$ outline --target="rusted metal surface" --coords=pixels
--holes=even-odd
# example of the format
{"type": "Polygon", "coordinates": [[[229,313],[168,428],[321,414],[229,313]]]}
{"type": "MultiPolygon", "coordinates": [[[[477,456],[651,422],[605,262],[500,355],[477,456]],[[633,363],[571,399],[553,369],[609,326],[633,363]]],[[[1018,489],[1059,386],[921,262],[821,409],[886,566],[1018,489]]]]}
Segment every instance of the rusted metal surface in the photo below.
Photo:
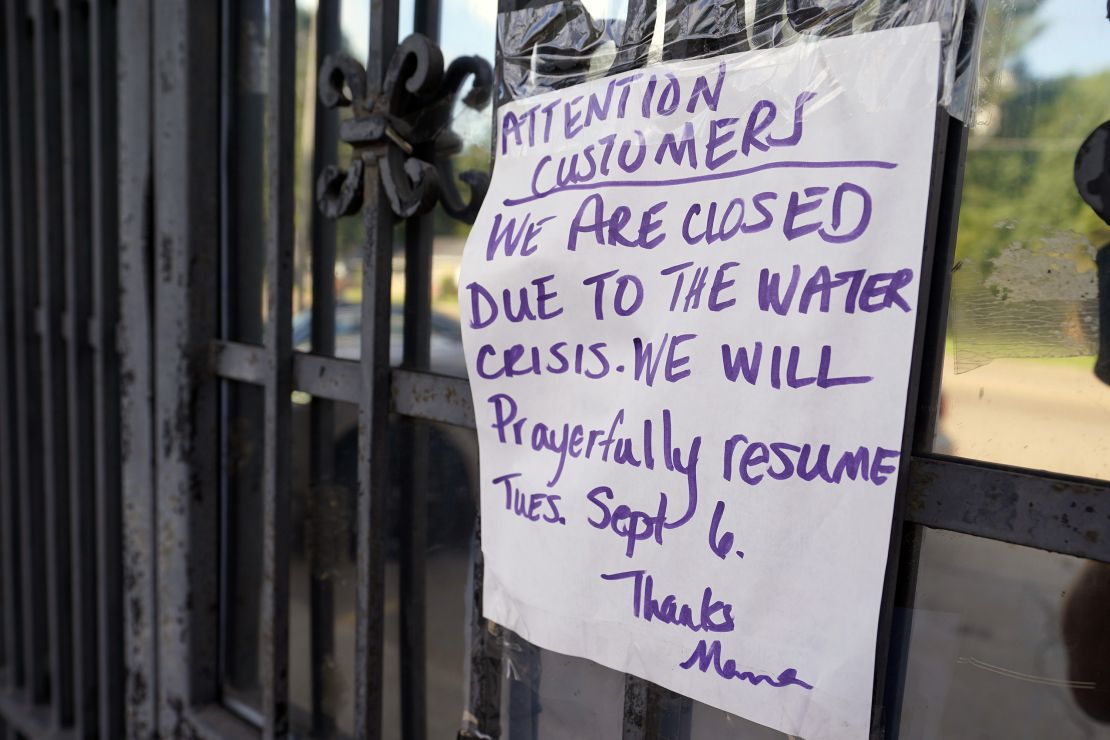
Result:
{"type": "Polygon", "coordinates": [[[157,732],[168,738],[191,734],[188,710],[218,699],[217,643],[218,625],[219,500],[217,482],[217,386],[209,371],[209,340],[216,335],[219,218],[217,153],[219,138],[218,120],[219,5],[173,0],[152,4],[152,63],[153,229],[151,262],[153,305],[153,457],[155,464],[155,547],[157,610],[154,633],[157,647],[157,732]]]}
{"type": "Polygon", "coordinates": [[[501,713],[503,660],[502,655],[502,632],[501,627],[481,617],[484,577],[484,564],[481,546],[480,514],[476,514],[470,550],[471,570],[469,581],[468,606],[467,704],[458,740],[497,740],[502,736],[501,713]]]}
{"type": "MultiPolygon", "coordinates": [[[[359,740],[381,738],[384,729],[382,720],[384,627],[385,503],[389,485],[388,411],[390,379],[389,370],[391,318],[391,290],[393,214],[389,211],[379,173],[383,144],[375,144],[354,154],[365,166],[363,221],[364,234],[362,287],[360,376],[362,395],[358,415],[358,485],[356,535],[356,617],[354,731],[359,740]]],[[[373,95],[382,90],[382,61],[392,55],[397,44],[398,10],[397,0],[372,0],[370,10],[370,57],[367,61],[368,92],[373,95]]]]}
{"type": "MultiPolygon", "coordinates": [[[[361,399],[361,383],[359,362],[296,352],[293,359],[293,384],[295,389],[308,393],[315,397],[354,404],[358,404],[361,399]]],[[[329,427],[328,436],[334,435],[334,430],[329,427]]]]}
{"type": "MultiPolygon", "coordinates": [[[[314,547],[310,549],[310,635],[312,731],[318,737],[328,737],[335,733],[336,718],[330,708],[330,677],[326,668],[335,660],[336,642],[335,635],[336,591],[333,575],[334,562],[326,548],[314,547]]],[[[310,219],[312,278],[311,349],[316,355],[330,357],[335,354],[336,314],[335,269],[336,263],[336,222],[314,209],[304,215],[310,219]]],[[[332,393],[313,394],[310,408],[309,457],[310,477],[315,490],[336,490],[335,406],[332,393]]],[[[338,151],[338,114],[317,100],[313,106],[314,128],[313,173],[335,164],[338,151]]],[[[316,20],[315,60],[339,50],[341,44],[339,0],[325,0],[319,4],[316,20]]],[[[353,390],[351,402],[357,405],[360,383],[358,362],[348,362],[350,373],[348,379],[326,366],[306,369],[307,380],[318,380],[326,389],[353,390]]],[[[310,520],[313,542],[320,542],[331,534],[327,519],[314,507],[310,520]]],[[[293,386],[298,388],[298,360],[309,356],[294,356],[293,386]]],[[[361,189],[354,189],[361,202],[361,189]]],[[[361,167],[361,161],[356,159],[352,164],[361,167]]]]}
{"type": "Polygon", "coordinates": [[[635,676],[626,674],[625,684],[622,730],[622,740],[692,740],[692,729],[693,700],[635,676]]]}
{"type": "Polygon", "coordinates": [[[236,381],[261,385],[266,382],[270,365],[270,359],[265,348],[260,346],[222,340],[211,340],[210,345],[210,368],[212,373],[218,376],[236,381]]]}
{"type": "Polygon", "coordinates": [[[155,733],[157,686],[155,571],[156,536],[154,498],[153,402],[152,247],[152,186],[151,135],[149,115],[151,100],[150,0],[123,0],[119,5],[118,93],[119,99],[119,274],[120,430],[123,555],[123,628],[126,674],[124,689],[126,737],[138,740],[151,737],[155,733]]]}
{"type": "Polygon", "coordinates": [[[431,373],[399,369],[393,370],[392,399],[391,409],[402,415],[475,429],[474,410],[469,383],[466,379],[445,376],[431,373]]]}
{"type": "Polygon", "coordinates": [[[289,612],[290,486],[291,460],[292,300],[294,154],[296,9],[294,0],[275,0],[269,9],[268,124],[269,216],[266,235],[267,319],[264,336],[268,360],[265,393],[263,457],[263,567],[261,633],[262,710],[264,715],[263,738],[284,738],[289,732],[289,612]]]}
{"type": "MultiPolygon", "coordinates": [[[[442,53],[430,37],[414,32],[391,53],[380,85],[357,61],[341,53],[329,54],[322,63],[319,75],[320,100],[328,107],[351,106],[354,115],[340,125],[339,137],[358,151],[374,151],[375,168],[391,211],[402,219],[428,213],[439,201],[452,217],[472,224],[488,187],[488,175],[473,170],[455,175],[451,158],[462,150],[462,141],[450,128],[453,106],[468,79],[474,80],[462,103],[477,110],[483,108],[491,99],[493,78],[491,65],[478,56],[458,57],[445,69],[442,53]],[[462,196],[457,180],[467,183],[470,197],[462,196]]],[[[316,192],[320,211],[332,218],[353,213],[361,207],[359,182],[369,174],[365,163],[356,158],[348,172],[332,165],[322,171],[317,181],[316,192]]]]}
{"type": "Polygon", "coordinates": [[[910,466],[910,494],[906,520],[918,524],[1110,563],[1110,483],[1034,473],[1014,468],[938,458],[914,457],[910,466]]]}

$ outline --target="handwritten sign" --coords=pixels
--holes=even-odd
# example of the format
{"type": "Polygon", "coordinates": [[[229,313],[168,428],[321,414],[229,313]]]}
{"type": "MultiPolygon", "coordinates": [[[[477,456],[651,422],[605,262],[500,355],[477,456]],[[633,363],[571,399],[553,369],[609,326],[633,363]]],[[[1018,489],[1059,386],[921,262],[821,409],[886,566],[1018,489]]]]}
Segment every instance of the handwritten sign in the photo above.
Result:
{"type": "Polygon", "coordinates": [[[781,731],[809,738],[864,738],[868,730],[877,622],[899,460],[917,307],[936,104],[939,32],[927,25],[648,68],[504,105],[498,113],[497,161],[490,192],[466,246],[459,293],[479,437],[486,617],[551,650],[586,657],[781,731]]]}

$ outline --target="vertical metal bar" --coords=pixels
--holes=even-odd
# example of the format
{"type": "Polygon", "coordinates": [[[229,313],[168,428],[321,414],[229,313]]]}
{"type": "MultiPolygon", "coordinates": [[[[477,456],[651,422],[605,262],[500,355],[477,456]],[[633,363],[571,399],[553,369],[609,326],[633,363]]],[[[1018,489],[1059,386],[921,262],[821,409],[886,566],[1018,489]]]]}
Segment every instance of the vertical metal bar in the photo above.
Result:
{"type": "Polygon", "coordinates": [[[229,246],[221,253],[221,336],[228,339],[259,344],[264,342],[262,307],[266,249],[265,223],[267,218],[266,189],[259,183],[265,169],[266,145],[271,136],[266,127],[268,85],[266,69],[273,51],[268,45],[268,3],[261,0],[223,3],[223,39],[224,88],[221,92],[221,150],[223,183],[222,243],[229,246]]]}
{"type": "Polygon", "coordinates": [[[691,740],[693,701],[688,698],[633,675],[626,674],[622,740],[691,740]]]}
{"type": "MultiPolygon", "coordinates": [[[[401,422],[401,479],[399,509],[400,555],[401,696],[402,737],[408,740],[423,740],[426,736],[426,588],[427,499],[429,480],[429,423],[406,417],[401,422]]],[[[426,369],[429,363],[431,314],[430,285],[433,223],[431,216],[422,216],[407,223],[406,246],[403,363],[409,369],[426,369]]]]}
{"type": "Polygon", "coordinates": [[[95,682],[98,704],[99,738],[123,738],[123,688],[125,681],[123,662],[122,532],[120,486],[120,401],[119,362],[116,344],[116,324],[118,320],[118,234],[116,76],[116,3],[103,0],[93,0],[90,6],[90,181],[92,270],[90,340],[94,354],[93,370],[94,480],[95,496],[94,521],[95,533],[97,654],[95,682]]]}
{"type": "Polygon", "coordinates": [[[13,282],[15,345],[18,349],[15,374],[21,563],[21,589],[22,621],[25,628],[22,647],[27,701],[33,703],[45,701],[48,695],[48,642],[45,582],[45,555],[42,532],[42,470],[39,441],[42,435],[40,414],[35,406],[41,390],[39,338],[35,331],[35,306],[38,300],[38,279],[35,255],[37,222],[35,216],[34,121],[31,108],[26,102],[32,99],[33,89],[24,71],[31,67],[30,49],[33,27],[23,0],[6,0],[7,33],[6,39],[8,88],[13,101],[23,101],[10,107],[9,146],[12,188],[13,282]]]}
{"type": "Polygon", "coordinates": [[[926,331],[933,308],[931,300],[936,280],[945,281],[948,276],[946,270],[937,268],[937,243],[940,204],[947,172],[949,146],[958,142],[954,135],[956,129],[947,113],[938,108],[935,121],[932,172],[927,209],[917,311],[909,378],[898,481],[892,515],[891,533],[877,629],[871,722],[872,737],[883,736],[891,721],[886,715],[886,692],[894,617],[895,597],[901,569],[902,542],[909,483],[909,461],[917,431],[926,331]]]}
{"type": "Polygon", "coordinates": [[[70,624],[72,644],[73,723],[79,737],[92,733],[97,726],[97,615],[96,608],[97,579],[95,539],[95,496],[87,495],[93,480],[93,394],[92,357],[88,319],[92,316],[90,180],[89,85],[88,13],[69,2],[59,3],[62,104],[61,112],[63,195],[67,217],[64,224],[64,259],[65,315],[62,323],[65,340],[66,429],[69,454],[68,504],[70,513],[70,624]]]}
{"type": "Polygon", "coordinates": [[[40,411],[42,418],[43,483],[46,541],[48,624],[51,645],[50,664],[52,720],[56,726],[64,726],[72,720],[73,712],[71,607],[67,446],[64,418],[66,420],[65,344],[61,325],[64,321],[64,227],[74,216],[64,199],[59,210],[57,197],[63,189],[59,98],[69,98],[69,91],[63,85],[60,96],[45,93],[52,88],[56,89],[59,75],[59,18],[52,0],[36,0],[34,7],[35,38],[34,59],[36,137],[39,292],[36,323],[41,339],[43,393],[40,411]]]}
{"type": "Polygon", "coordinates": [[[498,740],[501,736],[501,703],[502,661],[500,628],[489,624],[481,616],[484,570],[484,563],[482,559],[480,515],[477,514],[470,548],[471,570],[469,581],[468,616],[469,641],[467,707],[469,726],[460,733],[459,738],[487,738],[498,740]]]}
{"type": "Polygon", "coordinates": [[[947,136],[937,217],[935,246],[927,318],[924,332],[920,384],[917,399],[917,415],[912,448],[914,452],[932,452],[939,412],[939,402],[942,381],[951,287],[950,272],[955,255],[969,128],[957,119],[948,117],[947,131],[937,131],[938,136],[947,136]]]}
{"type": "MultiPolygon", "coordinates": [[[[357,532],[357,620],[355,671],[355,733],[357,738],[377,738],[382,736],[382,677],[384,570],[384,502],[389,484],[388,416],[390,391],[389,342],[391,318],[390,287],[394,221],[380,179],[378,158],[384,150],[381,146],[362,153],[364,164],[364,233],[360,372],[363,398],[359,408],[358,471],[359,479],[357,532]]],[[[367,83],[372,94],[380,93],[384,71],[396,48],[398,28],[398,0],[371,0],[369,58],[367,62],[367,83]]]]}
{"type": "MultiPolygon", "coordinates": [[[[310,651],[313,730],[318,737],[328,737],[334,732],[335,716],[330,716],[327,705],[327,682],[325,667],[334,656],[334,593],[331,561],[323,555],[333,550],[318,545],[333,534],[327,531],[328,517],[322,514],[329,502],[319,500],[321,496],[335,496],[335,408],[333,400],[313,397],[310,410],[310,494],[313,499],[310,507],[314,546],[310,553],[310,651]]],[[[330,356],[335,354],[335,289],[336,225],[334,220],[323,217],[317,208],[311,208],[311,249],[312,295],[311,321],[312,351],[316,354],[330,356]]],[[[316,99],[314,110],[314,142],[312,180],[327,166],[335,163],[338,143],[338,123],[335,111],[326,108],[316,99]]],[[[320,0],[316,19],[316,66],[328,54],[339,50],[341,42],[339,0],[320,0]]]]}
{"type": "MultiPolygon", "coordinates": [[[[240,220],[239,209],[231,202],[238,190],[238,157],[233,155],[239,150],[234,138],[237,122],[240,117],[238,76],[244,74],[237,62],[240,31],[239,6],[224,1],[221,10],[221,23],[220,168],[220,227],[219,328],[221,337],[230,338],[238,325],[232,296],[239,294],[232,288],[237,278],[238,252],[246,251],[242,243],[231,249],[240,220]]],[[[222,691],[232,670],[231,636],[237,609],[232,597],[231,542],[230,533],[234,526],[231,501],[231,474],[227,457],[231,436],[229,428],[232,418],[229,384],[221,381],[218,403],[219,425],[220,550],[218,669],[222,691]]],[[[253,3],[244,3],[243,7],[255,8],[253,3]]]]}
{"type": "MultiPolygon", "coordinates": [[[[426,645],[426,581],[427,503],[429,479],[429,431],[427,423],[406,417],[401,423],[400,520],[400,582],[401,714],[402,737],[408,740],[425,740],[427,732],[426,679],[427,652],[426,645]]],[[[426,370],[430,364],[431,307],[431,281],[434,228],[434,215],[426,214],[408,220],[406,227],[403,323],[403,365],[409,369],[426,370]]],[[[439,0],[426,0],[416,3],[414,11],[414,32],[423,34],[438,44],[439,38],[440,8],[439,0]]]]}
{"type": "MultiPolygon", "coordinates": [[[[0,115],[0,347],[5,348],[0,363],[0,579],[3,588],[0,598],[0,639],[2,643],[3,683],[5,690],[22,685],[22,657],[20,647],[20,614],[18,592],[19,547],[17,526],[18,512],[16,480],[17,455],[14,441],[18,433],[15,422],[14,365],[19,353],[14,343],[14,327],[11,322],[14,314],[12,256],[17,246],[12,228],[12,196],[11,167],[8,154],[8,115],[0,115]]],[[[9,98],[7,76],[0,72],[0,110],[9,111],[15,109],[15,101],[9,98]]],[[[7,15],[0,10],[0,39],[7,40],[7,15]]],[[[0,63],[6,70],[6,60],[0,56],[0,63]]]]}
{"type": "MultiPolygon", "coordinates": [[[[911,393],[916,388],[916,395],[908,402],[916,407],[916,419],[907,418],[907,440],[903,445],[914,451],[931,451],[936,428],[942,379],[951,280],[950,269],[954,258],[968,134],[968,127],[957,119],[942,114],[937,121],[937,155],[934,173],[935,206],[930,209],[930,233],[926,241],[932,243],[931,268],[928,293],[923,329],[919,319],[917,332],[920,349],[913,365],[921,369],[916,384],[910,384],[911,393]]],[[[892,551],[897,553],[894,564],[889,568],[883,596],[890,601],[880,622],[873,714],[873,728],[880,726],[886,737],[897,738],[905,683],[921,535],[919,526],[904,525],[892,535],[892,551]],[[893,612],[900,609],[901,619],[893,612]]]]}
{"type": "Polygon", "coordinates": [[[154,248],[153,293],[154,438],[157,587],[158,734],[169,737],[193,734],[186,710],[218,699],[219,519],[217,425],[217,382],[210,373],[208,347],[216,334],[219,227],[218,173],[219,5],[213,1],[164,0],[153,4],[152,111],[154,248]]]}
{"type": "Polygon", "coordinates": [[[630,674],[626,674],[625,679],[622,731],[622,740],[645,740],[651,731],[648,719],[648,705],[649,683],[645,680],[630,674]]]}
{"type": "Polygon", "coordinates": [[[126,653],[125,722],[127,737],[137,740],[153,737],[157,730],[156,700],[160,693],[155,642],[157,573],[156,521],[153,398],[153,320],[152,231],[151,70],[152,0],[121,0],[118,15],[118,105],[107,115],[118,114],[118,131],[103,132],[118,141],[119,304],[121,503],[124,578],[123,645],[126,653]]]}
{"type": "Polygon", "coordinates": [[[265,389],[265,404],[263,520],[262,657],[262,701],[265,720],[263,735],[267,738],[286,737],[288,730],[289,559],[290,530],[289,519],[289,484],[291,444],[292,305],[294,126],[295,114],[296,8],[293,0],[277,0],[270,7],[270,41],[268,119],[269,217],[267,221],[267,253],[268,307],[264,335],[270,370],[265,389]]]}

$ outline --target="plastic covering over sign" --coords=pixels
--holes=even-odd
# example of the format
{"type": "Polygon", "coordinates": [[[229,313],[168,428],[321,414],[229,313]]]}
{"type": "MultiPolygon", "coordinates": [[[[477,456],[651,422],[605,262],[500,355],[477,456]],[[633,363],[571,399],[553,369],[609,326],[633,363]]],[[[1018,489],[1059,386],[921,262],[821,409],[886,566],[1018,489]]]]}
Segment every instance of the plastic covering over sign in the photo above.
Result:
{"type": "Polygon", "coordinates": [[[780,48],[655,65],[505,104],[498,110],[496,165],[488,194],[464,251],[459,295],[480,450],[484,616],[537,646],[595,661],[784,732],[808,738],[862,738],[868,735],[877,623],[900,457],[918,303],[940,64],[941,28],[928,24],[835,38],[808,39],[780,48]]]}
{"type": "Polygon", "coordinates": [[[666,60],[706,58],[722,54],[784,47],[801,41],[850,35],[934,22],[941,32],[941,80],[936,99],[953,117],[969,122],[976,100],[979,51],[986,0],[559,0],[550,3],[515,1],[519,7],[498,14],[499,104],[666,60]]]}

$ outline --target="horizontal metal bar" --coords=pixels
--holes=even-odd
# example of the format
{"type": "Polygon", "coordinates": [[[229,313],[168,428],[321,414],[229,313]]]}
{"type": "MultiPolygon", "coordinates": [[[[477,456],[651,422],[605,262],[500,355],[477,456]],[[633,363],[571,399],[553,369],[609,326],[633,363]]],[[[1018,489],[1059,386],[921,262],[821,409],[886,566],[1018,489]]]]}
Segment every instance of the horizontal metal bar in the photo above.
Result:
{"type": "Polygon", "coordinates": [[[232,380],[260,385],[265,383],[269,363],[265,347],[222,340],[212,340],[211,345],[211,369],[215,375],[232,380]]]}
{"type": "Polygon", "coordinates": [[[57,729],[53,727],[50,717],[50,709],[43,705],[29,705],[25,703],[23,693],[9,690],[0,691],[0,718],[7,724],[8,728],[19,735],[38,740],[76,740],[73,730],[57,729]]]}
{"type": "Polygon", "coordinates": [[[1110,483],[1039,473],[1008,467],[941,458],[914,456],[911,462],[907,520],[917,524],[1110,563],[1110,483]]]}
{"type": "Polygon", "coordinates": [[[188,710],[189,726],[201,740],[258,740],[259,732],[257,728],[219,704],[209,704],[188,710]]]}
{"type": "Polygon", "coordinates": [[[392,390],[391,409],[398,414],[470,428],[475,428],[473,404],[469,383],[466,379],[401,369],[394,369],[392,373],[392,390]]]}
{"type": "Polygon", "coordinates": [[[305,392],[315,397],[357,404],[361,394],[361,380],[358,362],[298,352],[293,356],[293,389],[305,392]]]}
{"type": "MultiPolygon", "coordinates": [[[[914,455],[910,464],[910,485],[907,520],[918,524],[1110,563],[1110,483],[970,461],[914,455]]],[[[475,426],[472,399],[468,382],[464,379],[397,369],[393,371],[392,410],[399,414],[471,428],[475,426]]]]}

